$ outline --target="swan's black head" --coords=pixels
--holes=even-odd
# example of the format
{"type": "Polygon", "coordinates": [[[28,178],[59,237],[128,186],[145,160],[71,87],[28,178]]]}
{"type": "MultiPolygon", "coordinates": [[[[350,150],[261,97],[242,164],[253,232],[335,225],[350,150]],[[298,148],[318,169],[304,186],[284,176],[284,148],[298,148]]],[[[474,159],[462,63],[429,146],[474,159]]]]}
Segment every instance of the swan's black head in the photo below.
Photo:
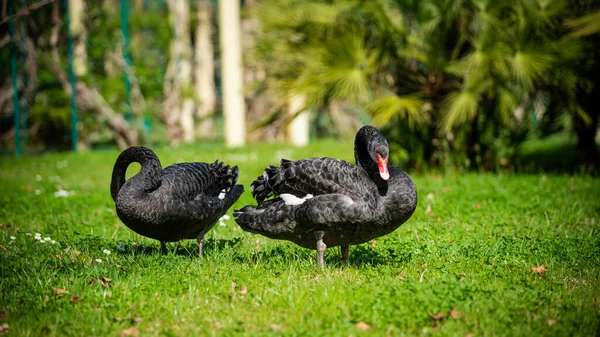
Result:
{"type": "Polygon", "coordinates": [[[375,166],[379,174],[382,179],[385,180],[389,179],[388,163],[389,157],[389,145],[387,140],[378,129],[372,126],[363,126],[358,132],[355,139],[355,154],[356,164],[361,166],[366,170],[370,172],[375,170],[375,166]]]}

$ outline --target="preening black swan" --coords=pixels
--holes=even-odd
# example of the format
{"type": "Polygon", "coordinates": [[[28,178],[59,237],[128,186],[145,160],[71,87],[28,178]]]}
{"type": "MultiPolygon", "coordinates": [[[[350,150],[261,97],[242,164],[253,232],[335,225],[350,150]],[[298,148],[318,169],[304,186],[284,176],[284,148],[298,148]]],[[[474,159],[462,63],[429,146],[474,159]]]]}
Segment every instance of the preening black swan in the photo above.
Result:
{"type": "Polygon", "coordinates": [[[387,234],[396,229],[411,217],[417,205],[417,193],[415,185],[407,174],[399,168],[388,166],[389,147],[386,138],[373,126],[364,126],[358,132],[355,139],[354,153],[357,166],[342,160],[331,158],[312,158],[293,161],[282,159],[280,167],[270,166],[251,185],[252,194],[258,202],[258,206],[246,206],[234,212],[235,221],[246,231],[261,234],[270,238],[288,240],[306,248],[318,250],[318,267],[323,268],[323,254],[326,247],[341,246],[344,262],[348,262],[349,245],[359,244],[387,234]]]}
{"type": "Polygon", "coordinates": [[[124,224],[137,233],[160,241],[163,252],[166,248],[166,242],[173,242],[185,239],[197,239],[200,257],[203,251],[204,236],[238,199],[244,190],[242,185],[235,185],[240,175],[237,166],[230,167],[217,160],[214,164],[195,162],[174,164],[163,169],[158,158],[152,150],[144,147],[130,147],[121,153],[117,159],[113,169],[111,185],[111,196],[115,202],[117,214],[124,224]],[[126,181],[125,176],[127,168],[133,161],[141,164],[140,172],[126,181]]]}

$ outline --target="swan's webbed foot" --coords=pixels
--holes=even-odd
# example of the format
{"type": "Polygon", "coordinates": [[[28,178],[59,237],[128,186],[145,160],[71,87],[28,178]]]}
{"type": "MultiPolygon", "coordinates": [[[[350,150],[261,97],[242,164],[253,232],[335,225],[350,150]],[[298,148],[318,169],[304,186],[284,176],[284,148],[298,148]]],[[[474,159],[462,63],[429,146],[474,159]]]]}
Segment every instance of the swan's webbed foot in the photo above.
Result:
{"type": "Polygon", "coordinates": [[[161,245],[161,252],[164,254],[168,253],[167,252],[166,242],[164,241],[160,241],[161,245]]]}
{"type": "Polygon", "coordinates": [[[198,244],[199,257],[202,257],[203,255],[204,237],[204,231],[201,231],[198,236],[197,240],[198,244]]]}
{"type": "Polygon", "coordinates": [[[343,245],[339,247],[341,247],[341,252],[343,257],[343,261],[346,266],[349,262],[349,245],[343,245]]]}
{"type": "Polygon", "coordinates": [[[319,269],[323,269],[324,265],[323,257],[326,246],[324,242],[323,241],[324,232],[322,231],[315,231],[315,236],[317,240],[316,246],[318,255],[318,259],[317,260],[319,269]]]}

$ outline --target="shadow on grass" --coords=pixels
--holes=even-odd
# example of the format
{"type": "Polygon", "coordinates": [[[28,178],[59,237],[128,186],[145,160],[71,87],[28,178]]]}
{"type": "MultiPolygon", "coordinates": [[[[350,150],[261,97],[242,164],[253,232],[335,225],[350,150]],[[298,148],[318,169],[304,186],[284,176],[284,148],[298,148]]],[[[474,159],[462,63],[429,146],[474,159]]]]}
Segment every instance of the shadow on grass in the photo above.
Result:
{"type": "MultiPolygon", "coordinates": [[[[311,263],[316,260],[316,251],[303,248],[290,243],[267,248],[260,249],[249,254],[238,253],[233,256],[234,261],[242,263],[261,264],[275,263],[280,264],[287,264],[294,263],[298,264],[311,263]]],[[[350,246],[349,264],[353,266],[368,266],[391,265],[404,263],[412,261],[412,253],[405,251],[386,248],[376,249],[365,244],[361,245],[350,246]]],[[[339,247],[331,247],[326,250],[325,255],[325,264],[329,264],[338,267],[344,266],[343,258],[339,247]]]]}
{"type": "MultiPolygon", "coordinates": [[[[162,251],[159,240],[156,240],[149,245],[134,245],[133,243],[118,247],[115,253],[119,255],[152,255],[157,254],[164,255],[173,254],[181,256],[185,256],[198,257],[198,247],[195,240],[182,240],[178,242],[171,242],[167,243],[167,251],[166,253],[162,251]]],[[[210,238],[205,240],[203,250],[205,254],[210,254],[213,252],[220,252],[233,249],[239,244],[242,238],[238,237],[239,238],[227,239],[218,239],[210,238]]]]}
{"type": "MultiPolygon", "coordinates": [[[[412,261],[412,253],[401,249],[381,248],[377,249],[371,247],[367,244],[362,244],[360,245],[351,246],[349,257],[349,264],[357,266],[368,266],[391,265],[400,264],[412,261]]],[[[340,263],[343,263],[341,253],[338,257],[340,263]]]]}

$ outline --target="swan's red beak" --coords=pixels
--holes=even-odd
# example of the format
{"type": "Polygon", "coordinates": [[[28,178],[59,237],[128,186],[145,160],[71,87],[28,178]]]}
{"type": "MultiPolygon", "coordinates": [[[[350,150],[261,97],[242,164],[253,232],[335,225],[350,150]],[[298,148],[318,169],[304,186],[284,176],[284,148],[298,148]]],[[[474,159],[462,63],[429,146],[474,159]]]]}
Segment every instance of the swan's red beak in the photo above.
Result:
{"type": "Polygon", "coordinates": [[[388,157],[382,158],[378,153],[377,157],[378,161],[378,167],[380,175],[383,180],[387,180],[389,179],[388,162],[388,157]]]}

